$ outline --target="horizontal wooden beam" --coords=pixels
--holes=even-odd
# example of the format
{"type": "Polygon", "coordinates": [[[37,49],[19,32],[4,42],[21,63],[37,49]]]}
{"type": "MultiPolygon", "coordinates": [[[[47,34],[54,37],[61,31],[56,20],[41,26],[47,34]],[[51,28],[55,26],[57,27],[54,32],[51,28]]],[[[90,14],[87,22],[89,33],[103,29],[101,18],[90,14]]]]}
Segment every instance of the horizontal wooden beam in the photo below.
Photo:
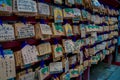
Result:
{"type": "Polygon", "coordinates": [[[120,2],[117,0],[99,0],[99,2],[112,7],[115,8],[119,8],[120,6],[120,2]]]}

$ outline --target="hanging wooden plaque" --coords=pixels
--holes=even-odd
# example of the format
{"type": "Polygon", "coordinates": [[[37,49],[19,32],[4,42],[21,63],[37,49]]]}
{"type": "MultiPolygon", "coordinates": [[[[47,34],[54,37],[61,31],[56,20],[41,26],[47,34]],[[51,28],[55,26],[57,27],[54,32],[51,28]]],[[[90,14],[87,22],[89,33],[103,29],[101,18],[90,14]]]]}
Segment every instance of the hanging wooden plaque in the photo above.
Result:
{"type": "Polygon", "coordinates": [[[15,26],[15,35],[17,39],[28,38],[36,36],[35,35],[34,26],[31,24],[27,24],[19,23],[15,23],[14,28],[15,26]]]}
{"type": "Polygon", "coordinates": [[[44,43],[40,44],[37,46],[39,53],[40,56],[47,54],[49,54],[53,51],[51,49],[51,45],[48,41],[47,43],[44,43]]]}
{"type": "Polygon", "coordinates": [[[14,31],[14,27],[12,25],[8,24],[4,24],[0,25],[0,41],[5,41],[14,40],[15,38],[14,31]]]}

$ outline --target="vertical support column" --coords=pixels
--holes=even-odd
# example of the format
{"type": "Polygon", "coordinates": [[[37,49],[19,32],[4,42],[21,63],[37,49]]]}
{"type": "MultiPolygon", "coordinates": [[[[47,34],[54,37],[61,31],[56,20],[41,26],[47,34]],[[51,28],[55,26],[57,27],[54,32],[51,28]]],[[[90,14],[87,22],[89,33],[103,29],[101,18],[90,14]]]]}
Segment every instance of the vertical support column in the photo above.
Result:
{"type": "Polygon", "coordinates": [[[82,75],[80,75],[79,79],[82,80],[82,75]]]}
{"type": "Polygon", "coordinates": [[[109,67],[111,66],[113,57],[112,52],[108,57],[108,61],[109,67]]]}
{"type": "Polygon", "coordinates": [[[82,75],[81,75],[77,78],[75,79],[77,80],[82,80],[82,75]]]}
{"type": "Polygon", "coordinates": [[[114,61],[112,62],[117,62],[117,57],[119,52],[118,49],[118,44],[116,44],[115,47],[115,55],[114,53],[115,57],[114,55],[114,61]]]}
{"type": "Polygon", "coordinates": [[[83,80],[90,80],[90,67],[88,67],[84,72],[83,76],[83,80]]]}

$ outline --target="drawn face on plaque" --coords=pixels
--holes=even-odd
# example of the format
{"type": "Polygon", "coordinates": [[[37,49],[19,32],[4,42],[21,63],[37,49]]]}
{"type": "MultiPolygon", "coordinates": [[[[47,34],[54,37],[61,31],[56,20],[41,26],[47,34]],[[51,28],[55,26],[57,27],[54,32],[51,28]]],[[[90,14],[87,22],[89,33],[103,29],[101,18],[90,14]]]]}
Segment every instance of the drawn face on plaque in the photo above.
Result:
{"type": "Polygon", "coordinates": [[[63,55],[63,50],[61,45],[59,44],[55,45],[54,46],[54,56],[55,58],[60,57],[63,55]]]}
{"type": "Polygon", "coordinates": [[[81,13],[80,9],[76,8],[73,8],[74,14],[73,23],[79,23],[81,17],[81,13]]]}
{"type": "Polygon", "coordinates": [[[52,24],[53,28],[54,35],[62,35],[60,36],[64,35],[64,30],[62,26],[62,24],[53,24],[55,23],[52,24]]]}
{"type": "Polygon", "coordinates": [[[12,10],[12,0],[1,0],[0,3],[0,11],[7,11],[11,12],[12,10]]]}
{"type": "Polygon", "coordinates": [[[71,78],[77,77],[79,74],[79,70],[77,69],[71,69],[70,72],[71,78]]]}
{"type": "Polygon", "coordinates": [[[66,34],[66,36],[72,36],[73,34],[72,30],[72,26],[71,25],[67,23],[67,24],[64,25],[66,34]]]}
{"type": "Polygon", "coordinates": [[[45,67],[40,69],[39,74],[40,75],[38,75],[40,80],[42,80],[46,78],[49,74],[49,67],[45,66],[45,67]]]}
{"type": "Polygon", "coordinates": [[[63,8],[63,13],[65,18],[71,18],[75,17],[74,14],[74,13],[73,9],[69,8],[65,8],[64,10],[63,8]]]}
{"type": "Polygon", "coordinates": [[[65,73],[67,74],[63,75],[62,80],[70,80],[70,73],[65,73]]]}
{"type": "Polygon", "coordinates": [[[54,19],[55,23],[58,23],[63,22],[63,18],[62,9],[60,8],[54,8],[54,19]]]}

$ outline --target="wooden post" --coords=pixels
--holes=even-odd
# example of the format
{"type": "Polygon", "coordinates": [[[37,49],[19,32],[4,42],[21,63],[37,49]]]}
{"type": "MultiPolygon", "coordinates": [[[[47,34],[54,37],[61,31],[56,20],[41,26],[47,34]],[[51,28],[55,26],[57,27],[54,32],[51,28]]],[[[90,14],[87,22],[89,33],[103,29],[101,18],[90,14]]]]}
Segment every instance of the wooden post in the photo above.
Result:
{"type": "Polygon", "coordinates": [[[108,61],[109,67],[110,67],[112,63],[113,55],[111,53],[108,57],[108,61]]]}
{"type": "Polygon", "coordinates": [[[79,80],[82,80],[82,75],[80,75],[79,80]]]}
{"type": "Polygon", "coordinates": [[[77,78],[75,79],[77,80],[82,80],[82,75],[81,75],[77,78]]]}
{"type": "Polygon", "coordinates": [[[83,80],[90,80],[90,67],[88,67],[84,72],[83,76],[83,80]]]}

